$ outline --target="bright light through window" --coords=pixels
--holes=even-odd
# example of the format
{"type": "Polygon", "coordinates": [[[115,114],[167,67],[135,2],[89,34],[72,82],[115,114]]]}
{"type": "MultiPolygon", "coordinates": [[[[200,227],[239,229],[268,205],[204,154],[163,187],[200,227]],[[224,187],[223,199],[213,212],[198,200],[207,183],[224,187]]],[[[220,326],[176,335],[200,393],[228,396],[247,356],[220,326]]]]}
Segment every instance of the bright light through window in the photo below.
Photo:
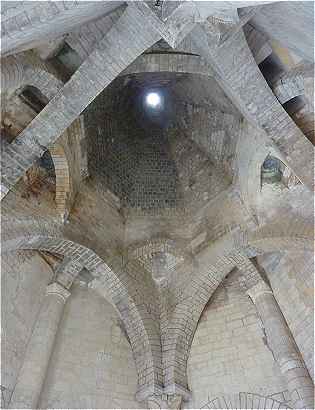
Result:
{"type": "Polygon", "coordinates": [[[158,107],[161,103],[161,98],[159,94],[155,92],[150,92],[146,97],[146,101],[147,105],[153,108],[154,108],[158,107]]]}

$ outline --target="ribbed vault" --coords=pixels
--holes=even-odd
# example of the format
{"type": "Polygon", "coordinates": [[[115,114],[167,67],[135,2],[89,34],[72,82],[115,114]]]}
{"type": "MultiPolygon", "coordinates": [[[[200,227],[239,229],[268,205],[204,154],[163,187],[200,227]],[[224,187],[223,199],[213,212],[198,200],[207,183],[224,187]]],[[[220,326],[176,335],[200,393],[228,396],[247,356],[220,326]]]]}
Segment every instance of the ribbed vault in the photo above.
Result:
{"type": "MultiPolygon", "coordinates": [[[[257,6],[243,2],[157,2],[88,2],[50,2],[45,5],[6,5],[3,11],[5,45],[2,69],[4,119],[1,124],[2,172],[2,250],[13,259],[17,252],[57,255],[62,264],[53,275],[53,286],[69,296],[83,269],[90,272],[84,287],[97,291],[114,306],[135,361],[138,390],[131,392],[138,402],[146,401],[149,408],[180,408],[180,401],[191,399],[187,375],[187,363],[195,337],[202,357],[205,347],[214,350],[210,338],[215,332],[215,326],[209,326],[205,339],[195,333],[213,299],[213,295],[232,270],[242,272],[243,299],[250,295],[265,332],[256,342],[282,374],[292,373],[287,384],[293,407],[271,392],[248,386],[233,398],[215,391],[201,401],[203,408],[262,407],[293,408],[295,401],[309,398],[309,377],[303,369],[304,384],[300,381],[302,358],[286,370],[283,365],[299,354],[290,333],[290,326],[304,326],[278,306],[273,296],[272,282],[257,262],[269,253],[309,255],[313,249],[313,230],[308,190],[312,185],[310,116],[314,111],[312,98],[313,65],[297,59],[292,66],[271,67],[280,44],[287,36],[287,27],[274,25],[275,39],[267,28],[273,22],[268,11],[277,10],[277,4],[257,6]],[[29,190],[29,173],[48,158],[51,167],[54,160],[54,194],[45,192],[45,183],[36,191],[29,190]],[[308,103],[297,111],[290,113],[291,100],[303,96],[308,103]],[[254,294],[257,290],[264,303],[256,304],[254,294]],[[267,302],[276,309],[258,309],[267,302]],[[37,21],[38,13],[46,14],[37,21]]],[[[303,269],[287,274],[284,266],[283,281],[303,280],[303,269]]],[[[230,342],[239,336],[235,323],[228,340],[218,339],[228,350],[230,342]]],[[[46,370],[42,370],[41,385],[35,382],[39,397],[47,380],[46,370]]],[[[219,311],[217,324],[225,327],[230,318],[219,311]]],[[[293,41],[286,51],[298,50],[299,41],[293,41]]],[[[129,385],[122,373],[115,383],[129,385]]],[[[215,352],[206,365],[215,369],[215,352]]],[[[300,27],[301,11],[292,9],[300,27]]],[[[11,272],[8,279],[24,289],[11,272]]],[[[241,315],[243,327],[252,325],[241,315]]],[[[15,391],[16,380],[10,380],[9,387],[15,391]]],[[[226,376],[226,385],[238,382],[226,376]]],[[[48,354],[44,367],[52,361],[48,354]]],[[[101,363],[102,376],[107,364],[101,363]]],[[[198,370],[205,367],[201,358],[198,370]]],[[[95,370],[89,361],[88,372],[95,370]]],[[[274,18],[283,23],[283,16],[274,18]]]]}

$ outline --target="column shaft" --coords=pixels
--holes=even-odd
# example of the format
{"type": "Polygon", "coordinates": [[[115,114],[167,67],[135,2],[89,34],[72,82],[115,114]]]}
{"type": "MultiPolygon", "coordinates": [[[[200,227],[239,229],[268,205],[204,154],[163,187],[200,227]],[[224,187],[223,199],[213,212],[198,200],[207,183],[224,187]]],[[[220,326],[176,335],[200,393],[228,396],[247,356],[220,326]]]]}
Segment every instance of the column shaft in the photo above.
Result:
{"type": "Polygon", "coordinates": [[[50,358],[52,353],[56,335],[61,317],[62,317],[65,302],[70,293],[64,288],[55,282],[47,287],[47,292],[42,305],[32,334],[27,347],[23,364],[18,377],[13,393],[10,404],[10,409],[23,408],[37,408],[39,399],[45,378],[50,358]]]}
{"type": "Polygon", "coordinates": [[[282,373],[286,378],[294,409],[313,408],[313,384],[304,362],[286,322],[271,289],[264,281],[260,280],[257,284],[247,291],[253,302],[262,321],[265,331],[268,345],[272,352],[279,366],[282,373]]]}

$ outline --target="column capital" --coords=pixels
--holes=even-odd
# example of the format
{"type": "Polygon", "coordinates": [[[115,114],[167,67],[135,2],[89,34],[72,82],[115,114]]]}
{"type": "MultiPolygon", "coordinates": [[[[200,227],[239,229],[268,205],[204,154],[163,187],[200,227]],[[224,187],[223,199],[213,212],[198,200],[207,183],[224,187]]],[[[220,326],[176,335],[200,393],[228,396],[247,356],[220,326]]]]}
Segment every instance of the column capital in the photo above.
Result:
{"type": "Polygon", "coordinates": [[[140,402],[146,401],[149,409],[180,409],[182,401],[188,401],[191,397],[191,392],[185,388],[177,384],[173,384],[165,387],[159,386],[155,386],[154,391],[150,390],[144,390],[136,392],[136,400],[140,402]]]}
{"type": "Polygon", "coordinates": [[[273,294],[272,290],[268,284],[264,281],[263,280],[259,280],[259,282],[249,289],[248,289],[246,293],[252,300],[254,304],[256,302],[254,301],[258,298],[257,297],[263,294],[273,294]]]}
{"type": "Polygon", "coordinates": [[[56,274],[56,279],[57,283],[66,289],[69,289],[72,285],[74,281],[82,270],[83,266],[79,263],[74,260],[68,259],[69,258],[64,258],[64,260],[60,263],[55,272],[56,274]]]}
{"type": "Polygon", "coordinates": [[[165,394],[161,394],[163,395],[153,395],[149,397],[148,396],[147,403],[148,407],[150,410],[157,409],[170,409],[179,410],[181,406],[182,398],[182,396],[178,394],[169,395],[165,394]]]}
{"type": "Polygon", "coordinates": [[[50,284],[46,287],[46,295],[55,295],[63,300],[64,304],[71,293],[57,282],[55,282],[50,284]]]}

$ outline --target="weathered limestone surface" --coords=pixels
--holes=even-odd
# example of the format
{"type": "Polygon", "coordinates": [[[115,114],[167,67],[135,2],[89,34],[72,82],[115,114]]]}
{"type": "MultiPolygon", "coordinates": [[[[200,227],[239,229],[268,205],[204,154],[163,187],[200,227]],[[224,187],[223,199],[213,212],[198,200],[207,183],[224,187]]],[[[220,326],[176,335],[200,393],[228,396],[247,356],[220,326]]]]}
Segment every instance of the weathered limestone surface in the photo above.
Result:
{"type": "Polygon", "coordinates": [[[122,2],[99,2],[93,1],[85,2],[73,1],[69,2],[65,1],[53,1],[37,3],[33,2],[14,2],[4,1],[1,12],[2,22],[1,32],[2,40],[1,54],[8,55],[39,46],[49,40],[58,38],[72,29],[83,23],[93,19],[100,15],[108,13],[123,4],[122,2]]]}
{"type": "Polygon", "coordinates": [[[53,271],[41,257],[35,252],[30,251],[28,252],[14,252],[6,254],[2,253],[1,261],[2,319],[2,328],[4,332],[2,336],[2,361],[1,372],[2,394],[2,407],[7,409],[18,375],[19,371],[23,363],[26,348],[39,312],[45,293],[45,289],[47,285],[53,278],[53,271]]]}
{"type": "Polygon", "coordinates": [[[273,295],[271,289],[262,281],[247,291],[253,301],[261,318],[266,333],[267,341],[271,349],[283,375],[286,377],[292,402],[294,408],[312,408],[314,404],[314,391],[313,384],[302,358],[296,347],[295,343],[286,324],[279,307],[273,295]]]}
{"type": "Polygon", "coordinates": [[[218,48],[211,45],[211,33],[207,32],[207,25],[204,32],[200,27],[196,28],[192,34],[193,39],[201,54],[209,63],[216,72],[218,81],[230,97],[237,105],[247,119],[265,130],[284,156],[289,165],[300,179],[311,191],[313,184],[313,168],[308,164],[313,164],[313,147],[303,134],[286,113],[272,93],[257,66],[249,49],[242,30],[218,48]]]}
{"type": "Polygon", "coordinates": [[[314,377],[314,359],[313,355],[314,337],[314,309],[313,284],[314,264],[310,253],[284,253],[281,258],[276,254],[263,255],[258,258],[259,263],[263,266],[270,281],[273,292],[284,316],[296,343],[301,353],[308,370],[311,377],[314,377]]]}
{"type": "Polygon", "coordinates": [[[250,22],[243,27],[243,28],[246,39],[249,47],[257,64],[258,65],[266,59],[272,52],[272,48],[268,42],[268,40],[264,34],[253,27],[253,26],[250,22]]]}
{"type": "Polygon", "coordinates": [[[170,73],[187,73],[207,76],[211,76],[211,69],[200,56],[194,55],[190,55],[185,53],[181,54],[179,52],[173,53],[171,52],[163,54],[155,53],[145,53],[139,57],[125,70],[120,75],[127,75],[139,73],[157,72],[161,73],[165,72],[170,73]]]}
{"type": "Polygon", "coordinates": [[[264,329],[266,337],[266,341],[281,372],[286,379],[288,388],[290,395],[293,408],[312,408],[314,399],[313,392],[313,383],[303,360],[277,302],[269,285],[263,280],[255,266],[248,260],[244,260],[239,266],[241,271],[244,275],[248,295],[250,297],[256,308],[264,329]]]}
{"type": "Polygon", "coordinates": [[[85,283],[76,282],[71,292],[71,296],[68,300],[56,339],[54,350],[39,404],[40,408],[141,408],[141,404],[136,401],[134,397],[137,387],[137,373],[130,345],[122,327],[118,316],[113,307],[93,290],[88,289],[85,283]]]}
{"type": "Polygon", "coordinates": [[[62,87],[63,83],[47,70],[46,70],[40,65],[35,63],[34,65],[30,64],[27,58],[19,56],[11,56],[6,58],[1,61],[1,93],[8,92],[12,93],[17,89],[26,85],[33,86],[39,89],[42,94],[49,100],[53,98],[62,87]]]}
{"type": "Polygon", "coordinates": [[[46,295],[44,299],[31,336],[27,348],[24,359],[12,396],[10,403],[10,408],[36,408],[39,404],[39,400],[48,367],[49,361],[53,350],[55,339],[63,312],[65,302],[70,294],[67,290],[57,283],[51,283],[46,290],[46,295]]]}
{"type": "Polygon", "coordinates": [[[199,324],[194,336],[188,362],[188,381],[193,393],[192,398],[185,408],[199,408],[203,407],[209,398],[234,395],[240,392],[255,392],[263,396],[271,396],[279,392],[279,401],[286,401],[288,397],[286,392],[287,388],[286,383],[275,363],[271,352],[264,342],[264,335],[259,318],[252,303],[246,296],[239,282],[240,272],[234,269],[213,294],[201,316],[199,324]]]}
{"type": "Polygon", "coordinates": [[[1,192],[6,192],[23,174],[37,158],[41,156],[47,147],[53,143],[58,137],[78,116],[105,87],[125,68],[139,55],[160,38],[158,34],[141,30],[141,25],[136,8],[128,8],[118,22],[100,42],[97,49],[89,56],[67,83],[54,98],[36,118],[19,136],[10,147],[10,152],[3,152],[2,159],[2,175],[4,188],[1,192]]]}
{"type": "Polygon", "coordinates": [[[214,398],[215,399],[211,398],[200,408],[204,409],[215,408],[233,409],[237,408],[244,409],[264,409],[268,408],[289,409],[292,408],[283,401],[285,399],[283,393],[275,394],[271,396],[264,396],[260,394],[244,392],[242,392],[238,394],[230,394],[214,398]],[[276,399],[272,398],[276,396],[276,399]]]}
{"type": "Polygon", "coordinates": [[[263,7],[260,13],[254,17],[253,21],[257,28],[264,32],[270,37],[275,39],[280,42],[283,46],[288,48],[298,55],[307,60],[312,61],[314,57],[313,48],[314,50],[314,41],[313,37],[314,31],[314,22],[313,18],[314,14],[314,2],[289,2],[283,3],[279,2],[263,7]],[[296,35],[292,36],[292,32],[296,32],[296,35]]]}
{"type": "Polygon", "coordinates": [[[311,5],[261,2],[129,2],[5,2],[1,12],[4,47],[1,101],[2,196],[1,223],[2,279],[4,286],[2,400],[3,408],[215,408],[222,409],[311,408],[313,404],[313,267],[314,234],[313,223],[313,135],[314,131],[313,64],[309,62],[311,5]],[[147,98],[148,92],[156,92],[161,101],[154,107],[147,98]],[[287,17],[290,22],[296,12],[292,27],[282,24],[287,17]],[[300,42],[305,32],[305,45],[300,42]]]}
{"type": "MultiPolygon", "coordinates": [[[[276,96],[281,103],[282,104],[288,101],[297,96],[303,95],[307,92],[306,88],[305,83],[308,79],[313,83],[314,68],[314,64],[302,64],[292,68],[278,79],[273,86],[273,91],[276,96]]],[[[310,104],[314,104],[313,99],[311,94],[310,97],[310,104]]]]}
{"type": "Polygon", "coordinates": [[[76,28],[73,32],[69,33],[65,39],[66,43],[74,50],[75,50],[80,58],[84,61],[88,56],[97,46],[98,42],[102,39],[123,13],[125,8],[124,6],[119,7],[103,17],[98,18],[97,20],[93,20],[76,28]]]}

